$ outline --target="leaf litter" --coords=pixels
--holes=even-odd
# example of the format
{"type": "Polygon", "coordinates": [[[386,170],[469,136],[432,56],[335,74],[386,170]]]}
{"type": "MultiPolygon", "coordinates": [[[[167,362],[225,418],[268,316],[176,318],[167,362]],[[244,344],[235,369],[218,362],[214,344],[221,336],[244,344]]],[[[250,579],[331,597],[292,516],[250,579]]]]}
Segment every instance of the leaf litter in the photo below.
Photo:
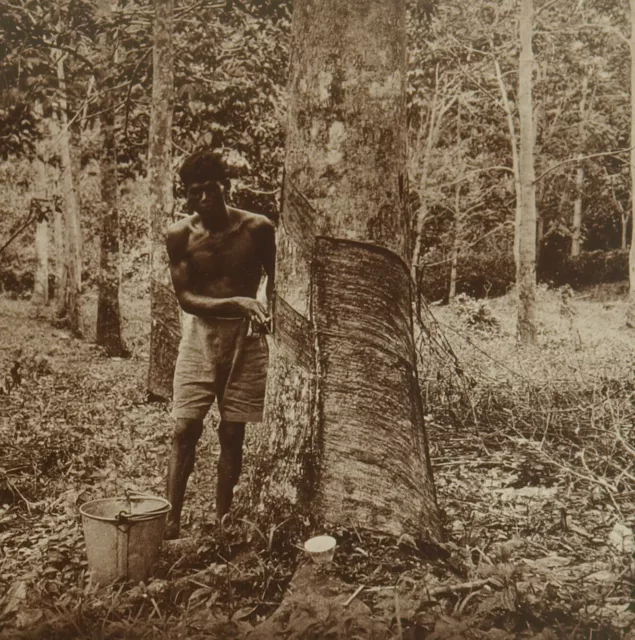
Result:
{"type": "Polygon", "coordinates": [[[456,376],[440,375],[424,391],[429,409],[427,424],[438,497],[448,538],[444,543],[424,544],[406,536],[397,539],[342,527],[328,531],[338,538],[337,554],[329,570],[338,586],[332,596],[293,601],[279,609],[296,566],[306,561],[297,550],[298,540],[284,540],[283,527],[271,538],[242,518],[239,487],[236,514],[220,529],[213,519],[216,442],[210,423],[200,445],[184,516],[185,539],[165,545],[153,578],[146,584],[121,583],[99,588],[89,581],[78,507],[83,501],[131,490],[162,494],[172,424],[166,405],[146,403],[144,346],[136,348],[131,360],[108,360],[96,346],[80,341],[32,316],[25,302],[0,300],[10,331],[0,347],[0,377],[19,366],[20,380],[1,396],[3,412],[0,440],[0,634],[8,638],[258,638],[259,625],[277,611],[271,637],[290,638],[624,638],[635,637],[632,592],[635,568],[632,561],[635,488],[631,480],[630,433],[625,421],[633,391],[626,378],[603,381],[609,390],[525,385],[517,388],[482,378],[470,386],[469,401],[456,376]],[[581,429],[593,437],[580,439],[581,429]]]}

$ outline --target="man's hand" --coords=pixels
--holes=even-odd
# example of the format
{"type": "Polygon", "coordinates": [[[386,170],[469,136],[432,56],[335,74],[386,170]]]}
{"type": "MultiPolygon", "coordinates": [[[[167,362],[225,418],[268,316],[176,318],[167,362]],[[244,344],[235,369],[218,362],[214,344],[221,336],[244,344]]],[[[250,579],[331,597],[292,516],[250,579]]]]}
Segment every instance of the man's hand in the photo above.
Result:
{"type": "Polygon", "coordinates": [[[268,317],[266,307],[259,301],[253,298],[245,297],[237,297],[235,300],[240,313],[250,320],[255,321],[259,324],[262,325],[266,324],[268,317]]]}

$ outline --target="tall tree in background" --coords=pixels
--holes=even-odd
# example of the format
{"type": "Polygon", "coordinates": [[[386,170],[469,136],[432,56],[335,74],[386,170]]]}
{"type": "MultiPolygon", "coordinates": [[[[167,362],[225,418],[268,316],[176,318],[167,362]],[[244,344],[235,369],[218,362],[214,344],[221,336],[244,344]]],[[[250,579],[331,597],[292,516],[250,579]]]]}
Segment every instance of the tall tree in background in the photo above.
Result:
{"type": "MultiPolygon", "coordinates": [[[[456,295],[456,290],[457,268],[462,236],[462,227],[463,223],[461,211],[461,184],[458,180],[455,186],[454,203],[454,237],[452,249],[450,274],[449,293],[449,301],[452,302],[456,295]]],[[[460,163],[464,164],[462,158],[463,155],[461,147],[461,105],[459,101],[457,105],[456,124],[456,138],[457,156],[461,158],[460,163]]]]}
{"type": "MultiPolygon", "coordinates": [[[[49,220],[47,210],[52,211],[52,207],[40,207],[36,224],[35,240],[36,272],[35,270],[33,297],[32,301],[39,305],[47,305],[49,300],[49,220]]],[[[42,204],[46,203],[51,195],[48,188],[47,169],[43,142],[39,141],[36,147],[36,156],[34,160],[34,181],[36,185],[35,191],[38,196],[37,200],[42,204]]],[[[38,106],[41,114],[41,105],[38,106]]]]}
{"type": "Polygon", "coordinates": [[[518,269],[519,261],[519,254],[521,211],[521,187],[520,170],[519,147],[518,137],[514,119],[514,115],[498,59],[494,58],[494,66],[497,82],[501,96],[501,105],[505,113],[507,126],[509,134],[509,138],[511,154],[511,161],[514,180],[515,205],[514,230],[514,258],[518,269]]]}
{"type": "Polygon", "coordinates": [[[180,320],[178,304],[171,285],[165,243],[165,233],[173,207],[173,182],[171,162],[171,135],[174,95],[174,73],[172,24],[174,7],[174,0],[155,0],[152,105],[149,139],[148,164],[149,212],[151,231],[151,339],[148,378],[148,391],[153,396],[165,399],[171,398],[173,373],[180,333],[180,320]]]}
{"type": "Polygon", "coordinates": [[[537,342],[536,305],[536,213],[535,190],[533,112],[532,101],[532,77],[534,61],[532,43],[533,0],[521,0],[521,9],[519,26],[521,46],[519,68],[520,151],[519,156],[521,203],[518,231],[517,296],[518,301],[517,318],[518,336],[523,343],[535,344],[537,342]]]}
{"type": "Polygon", "coordinates": [[[588,89],[589,75],[589,70],[587,69],[583,78],[582,87],[582,94],[580,100],[580,119],[578,131],[580,149],[578,153],[578,165],[576,169],[576,184],[573,216],[571,232],[572,237],[571,246],[571,256],[576,257],[580,255],[581,248],[582,228],[582,200],[584,180],[583,149],[586,132],[585,122],[587,109],[586,105],[588,89]]]}
{"type": "MultiPolygon", "coordinates": [[[[54,197],[58,196],[54,207],[53,220],[53,229],[55,281],[54,295],[56,315],[59,317],[64,315],[67,273],[66,264],[66,245],[64,227],[64,215],[61,204],[62,200],[60,193],[60,188],[61,176],[59,170],[56,170],[53,191],[54,197]],[[57,203],[59,200],[59,207],[57,203]]],[[[51,142],[58,140],[59,134],[59,130],[56,113],[54,110],[49,121],[49,129],[51,142]]]]}
{"type": "Polygon", "coordinates": [[[35,234],[36,273],[35,271],[33,296],[32,300],[39,305],[47,305],[49,300],[48,276],[49,276],[48,264],[49,250],[49,228],[47,215],[45,211],[39,211],[35,234]]]}
{"type": "Polygon", "coordinates": [[[105,348],[107,354],[112,357],[120,357],[126,353],[121,334],[121,320],[119,299],[120,281],[120,236],[117,167],[117,152],[115,118],[115,52],[116,42],[113,31],[109,24],[113,9],[114,0],[99,0],[97,7],[97,14],[105,24],[99,40],[99,62],[96,73],[98,79],[97,88],[101,95],[100,110],[100,117],[102,140],[100,163],[102,201],[101,206],[99,286],[96,333],[96,342],[105,348]]]}
{"type": "Polygon", "coordinates": [[[413,159],[418,166],[418,192],[420,203],[416,213],[414,226],[415,232],[411,271],[413,280],[418,281],[418,271],[421,265],[423,232],[429,210],[429,185],[431,174],[432,155],[442,129],[444,116],[458,99],[457,84],[452,77],[448,78],[440,75],[438,63],[435,70],[435,78],[434,89],[430,103],[427,120],[427,134],[424,141],[424,122],[420,123],[413,152],[413,159]]]}
{"type": "Polygon", "coordinates": [[[75,179],[73,172],[70,135],[68,117],[68,106],[67,87],[65,67],[65,54],[54,51],[56,58],[56,65],[58,85],[59,152],[60,156],[62,190],[64,205],[63,234],[64,238],[64,263],[65,277],[61,278],[64,283],[64,291],[60,291],[59,301],[57,309],[59,315],[65,315],[68,321],[70,329],[76,334],[81,335],[82,331],[80,300],[81,282],[80,227],[80,214],[75,179]]]}
{"type": "Polygon", "coordinates": [[[261,432],[252,485],[254,500],[271,518],[287,510],[318,522],[355,524],[392,534],[440,535],[440,525],[426,440],[413,337],[406,201],[406,59],[405,0],[297,0],[294,7],[283,218],[279,227],[275,309],[275,341],[267,390],[265,428],[261,432]]]}
{"type": "Polygon", "coordinates": [[[630,7],[631,32],[630,45],[631,70],[630,84],[631,114],[630,151],[631,198],[631,218],[632,222],[631,243],[629,254],[629,294],[626,323],[628,327],[635,328],[635,0],[630,0],[630,7]]]}

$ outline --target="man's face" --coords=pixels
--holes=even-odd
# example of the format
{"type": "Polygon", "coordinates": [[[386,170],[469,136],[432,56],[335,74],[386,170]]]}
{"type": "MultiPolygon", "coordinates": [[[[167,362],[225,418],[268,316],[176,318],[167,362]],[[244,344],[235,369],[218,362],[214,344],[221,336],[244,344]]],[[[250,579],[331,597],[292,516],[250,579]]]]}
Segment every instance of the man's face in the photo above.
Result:
{"type": "Polygon", "coordinates": [[[188,203],[190,211],[194,211],[203,217],[208,217],[212,216],[224,207],[224,190],[221,183],[215,180],[210,180],[204,182],[191,184],[188,189],[188,203]]]}

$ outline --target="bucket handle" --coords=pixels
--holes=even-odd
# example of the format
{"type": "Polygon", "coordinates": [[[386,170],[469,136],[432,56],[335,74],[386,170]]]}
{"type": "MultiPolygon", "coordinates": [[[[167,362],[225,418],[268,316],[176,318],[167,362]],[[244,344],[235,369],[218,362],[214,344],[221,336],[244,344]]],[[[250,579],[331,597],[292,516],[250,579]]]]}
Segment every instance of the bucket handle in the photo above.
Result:
{"type": "MultiPolygon", "coordinates": [[[[152,510],[148,511],[140,515],[147,515],[152,516],[157,513],[167,512],[171,507],[170,503],[166,500],[166,504],[159,506],[152,510]]],[[[137,494],[127,493],[126,496],[130,502],[134,500],[138,500],[147,499],[156,500],[157,496],[150,495],[144,494],[137,494]]]]}
{"type": "MultiPolygon", "coordinates": [[[[123,510],[120,511],[115,518],[117,527],[122,527],[125,531],[126,527],[134,523],[154,519],[156,515],[168,511],[170,507],[169,502],[152,510],[142,513],[136,514],[123,510]]],[[[132,502],[136,500],[151,499],[155,499],[156,496],[126,492],[125,493],[127,501],[132,502]]]]}

